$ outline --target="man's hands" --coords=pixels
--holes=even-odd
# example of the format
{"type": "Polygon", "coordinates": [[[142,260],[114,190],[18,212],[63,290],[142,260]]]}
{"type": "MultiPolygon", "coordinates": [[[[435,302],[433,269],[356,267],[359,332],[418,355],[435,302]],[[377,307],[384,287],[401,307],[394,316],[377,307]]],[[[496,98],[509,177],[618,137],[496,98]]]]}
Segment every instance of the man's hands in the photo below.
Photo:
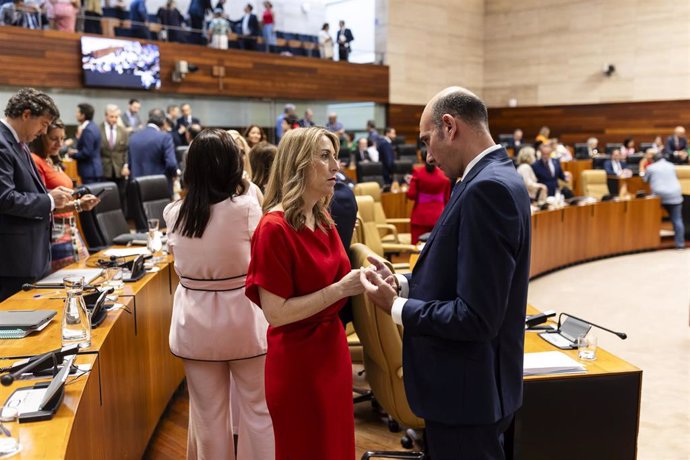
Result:
{"type": "Polygon", "coordinates": [[[89,211],[99,204],[101,200],[97,197],[91,194],[87,194],[80,198],[81,207],[83,211],[89,211]]]}
{"type": "Polygon", "coordinates": [[[59,186],[48,193],[53,198],[55,209],[64,208],[72,198],[72,190],[68,188],[63,186],[59,186]]]}
{"type": "Polygon", "coordinates": [[[373,303],[387,313],[390,314],[394,302],[397,297],[397,290],[391,284],[395,285],[394,277],[392,274],[384,280],[376,270],[369,268],[360,270],[360,279],[366,293],[373,303]]]}

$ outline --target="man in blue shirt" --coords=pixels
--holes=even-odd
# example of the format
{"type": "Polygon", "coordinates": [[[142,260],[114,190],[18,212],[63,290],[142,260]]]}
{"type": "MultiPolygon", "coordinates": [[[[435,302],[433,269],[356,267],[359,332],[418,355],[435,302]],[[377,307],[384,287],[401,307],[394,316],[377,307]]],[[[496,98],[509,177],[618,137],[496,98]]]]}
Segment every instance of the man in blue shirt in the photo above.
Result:
{"type": "Polygon", "coordinates": [[[290,114],[295,114],[295,106],[292,104],[285,104],[283,113],[279,114],[276,119],[276,124],[275,129],[276,135],[276,139],[275,143],[278,144],[283,134],[282,122],[285,117],[290,114]]]}
{"type": "Polygon", "coordinates": [[[662,204],[669,214],[674,229],[675,239],[675,245],[677,249],[685,249],[685,244],[684,237],[685,231],[681,213],[683,201],[682,190],[676,174],[675,166],[665,159],[664,154],[658,154],[655,158],[655,162],[646,168],[644,176],[644,180],[650,184],[650,188],[653,194],[659,196],[662,204]]]}

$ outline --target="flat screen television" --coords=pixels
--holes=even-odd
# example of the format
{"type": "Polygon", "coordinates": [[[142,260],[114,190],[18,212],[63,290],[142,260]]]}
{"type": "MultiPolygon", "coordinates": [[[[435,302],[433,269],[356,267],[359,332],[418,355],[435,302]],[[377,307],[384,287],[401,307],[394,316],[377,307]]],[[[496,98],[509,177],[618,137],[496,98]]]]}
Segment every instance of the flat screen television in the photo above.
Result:
{"type": "Polygon", "coordinates": [[[161,84],[160,75],[160,54],[158,45],[144,43],[134,40],[81,36],[82,65],[85,86],[92,87],[99,87],[148,90],[159,89],[161,84]]]}

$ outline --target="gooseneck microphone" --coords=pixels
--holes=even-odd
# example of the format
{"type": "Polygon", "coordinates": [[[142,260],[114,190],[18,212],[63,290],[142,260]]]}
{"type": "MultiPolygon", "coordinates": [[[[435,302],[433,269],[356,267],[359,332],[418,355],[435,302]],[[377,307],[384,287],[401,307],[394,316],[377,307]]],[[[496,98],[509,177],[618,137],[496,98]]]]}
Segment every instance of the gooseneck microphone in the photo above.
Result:
{"type": "MultiPolygon", "coordinates": [[[[577,317],[568,313],[563,312],[561,315],[565,315],[572,318],[600,329],[613,334],[617,336],[623,340],[627,339],[627,334],[623,332],[617,332],[602,326],[598,325],[586,320],[577,317]]],[[[560,316],[559,318],[559,330],[560,328],[560,316]]]]}
{"type": "Polygon", "coordinates": [[[55,366],[57,365],[55,354],[52,352],[48,352],[41,356],[36,360],[31,362],[25,366],[12,373],[7,374],[0,377],[0,382],[4,386],[8,386],[12,384],[16,378],[22,374],[30,371],[48,361],[51,360],[54,362],[55,366]]]}
{"type": "MultiPolygon", "coordinates": [[[[22,291],[29,291],[35,289],[51,289],[55,290],[62,289],[65,287],[63,283],[45,284],[26,283],[22,285],[22,291]]],[[[84,291],[95,290],[96,286],[86,284],[82,287],[84,291]]]]}

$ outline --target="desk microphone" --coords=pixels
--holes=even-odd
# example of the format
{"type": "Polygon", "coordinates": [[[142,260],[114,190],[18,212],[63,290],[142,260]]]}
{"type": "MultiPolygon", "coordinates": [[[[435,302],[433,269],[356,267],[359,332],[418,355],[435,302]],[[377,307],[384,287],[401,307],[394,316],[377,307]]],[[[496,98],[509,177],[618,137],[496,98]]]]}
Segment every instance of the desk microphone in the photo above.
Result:
{"type": "Polygon", "coordinates": [[[9,386],[20,375],[31,371],[35,373],[43,371],[62,363],[65,357],[78,354],[79,348],[79,344],[70,345],[38,355],[30,357],[26,361],[13,365],[9,367],[0,369],[0,372],[8,372],[8,374],[1,377],[0,380],[3,386],[9,386]]]}
{"type": "MultiPolygon", "coordinates": [[[[627,334],[623,332],[617,332],[599,325],[593,323],[570,314],[565,312],[560,314],[565,315],[572,318],[600,329],[613,334],[617,336],[623,340],[627,339],[627,334]]],[[[558,327],[560,330],[560,316],[559,317],[558,327]]]]}
{"type": "MultiPolygon", "coordinates": [[[[29,291],[33,289],[64,289],[64,284],[62,283],[42,284],[26,283],[22,285],[22,291],[29,291]]],[[[96,287],[88,284],[83,286],[84,291],[97,289],[96,287]]]]}

